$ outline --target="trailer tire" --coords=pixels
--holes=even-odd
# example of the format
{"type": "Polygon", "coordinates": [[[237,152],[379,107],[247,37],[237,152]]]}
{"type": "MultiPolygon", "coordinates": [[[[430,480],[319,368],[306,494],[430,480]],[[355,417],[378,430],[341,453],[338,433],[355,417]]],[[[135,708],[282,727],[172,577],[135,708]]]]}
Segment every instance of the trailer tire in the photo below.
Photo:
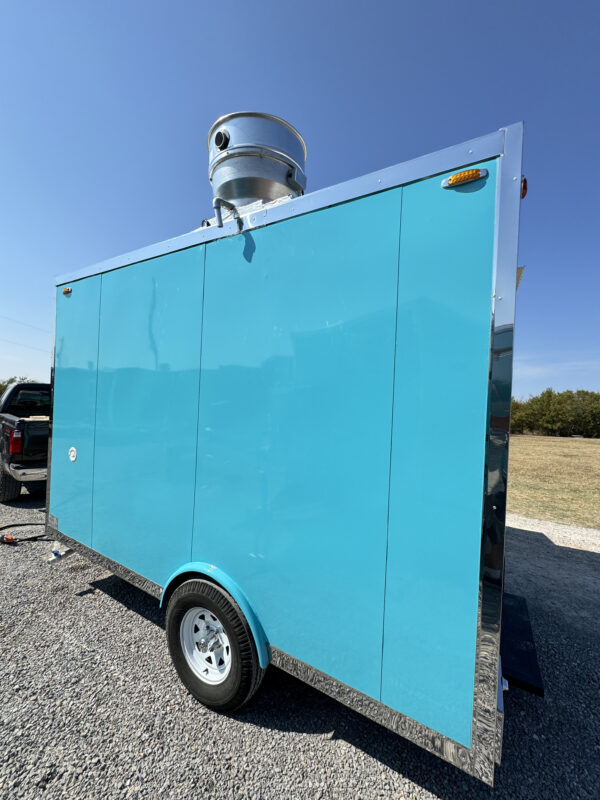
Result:
{"type": "Polygon", "coordinates": [[[5,471],[3,463],[0,460],[0,502],[9,502],[18,498],[21,491],[21,484],[5,471]]]}
{"type": "Polygon", "coordinates": [[[176,671],[189,692],[204,705],[216,711],[235,711],[249,701],[259,687],[265,672],[260,666],[256,646],[249,626],[243,614],[233,599],[218,585],[202,579],[190,579],[176,588],[169,600],[166,617],[166,631],[169,650],[176,671]]]}

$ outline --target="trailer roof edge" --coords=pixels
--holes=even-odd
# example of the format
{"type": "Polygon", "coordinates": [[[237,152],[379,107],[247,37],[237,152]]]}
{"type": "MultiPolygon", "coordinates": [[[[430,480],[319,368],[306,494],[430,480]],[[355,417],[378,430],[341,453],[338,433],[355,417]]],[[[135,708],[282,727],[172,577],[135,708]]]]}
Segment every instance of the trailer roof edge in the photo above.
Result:
{"type": "Polygon", "coordinates": [[[277,222],[433,176],[444,172],[503,155],[506,134],[512,129],[522,128],[523,123],[519,122],[489,134],[404,162],[292,199],[288,202],[249,213],[243,217],[243,230],[239,230],[236,221],[225,222],[221,229],[214,226],[204,228],[153,244],[56,277],[54,282],[57,286],[107,272],[164,255],[261,227],[277,222]]]}

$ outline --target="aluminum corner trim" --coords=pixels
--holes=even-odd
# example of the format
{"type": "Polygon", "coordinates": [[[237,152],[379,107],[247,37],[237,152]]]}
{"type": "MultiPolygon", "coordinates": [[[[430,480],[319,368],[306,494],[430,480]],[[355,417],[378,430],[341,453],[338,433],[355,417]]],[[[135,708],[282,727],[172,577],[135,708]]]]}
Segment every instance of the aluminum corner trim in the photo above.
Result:
{"type": "Polygon", "coordinates": [[[473,751],[370,697],[340,682],[311,666],[272,646],[272,663],[279,668],[380,725],[407,739],[464,771],[479,778],[490,785],[493,785],[493,771],[478,772],[478,760],[473,751]]]}
{"type": "Polygon", "coordinates": [[[519,123],[504,129],[505,142],[498,172],[494,256],[494,270],[491,327],[490,372],[488,391],[488,414],[486,440],[480,564],[478,627],[476,650],[474,707],[472,732],[477,774],[493,774],[495,760],[500,758],[504,714],[498,711],[498,695],[502,602],[504,574],[505,527],[514,329],[522,159],[523,124],[519,123]]]}

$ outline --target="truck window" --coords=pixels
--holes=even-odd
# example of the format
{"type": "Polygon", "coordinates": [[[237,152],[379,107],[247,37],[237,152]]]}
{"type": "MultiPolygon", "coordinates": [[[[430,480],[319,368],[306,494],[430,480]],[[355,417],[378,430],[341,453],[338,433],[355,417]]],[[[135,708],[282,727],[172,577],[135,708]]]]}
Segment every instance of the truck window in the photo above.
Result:
{"type": "Polygon", "coordinates": [[[32,416],[48,416],[50,413],[50,389],[32,389],[24,388],[19,390],[11,400],[10,405],[5,409],[5,413],[21,417],[32,416]]]}

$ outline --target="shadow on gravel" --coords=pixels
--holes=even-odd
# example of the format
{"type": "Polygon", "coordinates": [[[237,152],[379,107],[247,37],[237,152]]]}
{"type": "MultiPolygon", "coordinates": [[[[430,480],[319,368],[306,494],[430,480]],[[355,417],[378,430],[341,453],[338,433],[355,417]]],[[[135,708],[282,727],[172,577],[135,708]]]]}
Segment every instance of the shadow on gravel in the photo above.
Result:
{"type": "MultiPolygon", "coordinates": [[[[593,797],[598,783],[597,749],[600,738],[600,723],[593,709],[599,681],[596,665],[600,662],[600,646],[597,621],[600,616],[600,598],[596,588],[600,566],[600,554],[558,546],[542,533],[519,529],[507,529],[507,591],[518,591],[527,597],[538,655],[547,691],[544,700],[513,687],[505,696],[505,718],[502,766],[496,769],[496,785],[493,790],[448,764],[276,668],[270,666],[256,699],[234,718],[270,730],[289,731],[310,735],[326,735],[346,742],[444,800],[460,798],[530,798],[534,800],[551,797],[593,797]]],[[[150,622],[164,628],[166,614],[155,599],[113,575],[90,584],[150,622]]]]}
{"type": "Polygon", "coordinates": [[[238,715],[239,719],[265,728],[309,734],[329,735],[330,740],[343,740],[351,745],[439,797],[454,800],[460,797],[489,797],[491,790],[474,779],[401,737],[389,731],[289,675],[274,667],[269,667],[259,693],[249,707],[238,715]]]}
{"type": "Polygon", "coordinates": [[[142,590],[113,575],[106,578],[90,582],[91,589],[101,591],[110,597],[150,622],[164,629],[165,625],[165,609],[160,608],[157,600],[142,590]]]}
{"type": "Polygon", "coordinates": [[[22,492],[18,499],[5,504],[8,509],[36,510],[40,510],[41,512],[45,512],[46,500],[45,495],[27,494],[29,493],[22,492]]]}

